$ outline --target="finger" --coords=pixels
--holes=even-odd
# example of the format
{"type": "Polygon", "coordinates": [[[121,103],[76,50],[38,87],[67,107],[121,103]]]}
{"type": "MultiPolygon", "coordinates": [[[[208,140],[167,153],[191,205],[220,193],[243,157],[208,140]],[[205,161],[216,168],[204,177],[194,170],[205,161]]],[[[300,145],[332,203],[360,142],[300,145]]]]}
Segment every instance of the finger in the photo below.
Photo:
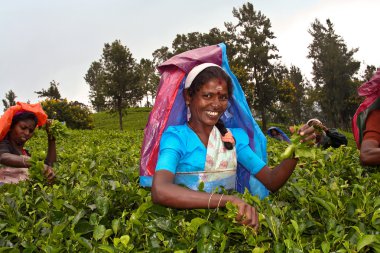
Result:
{"type": "Polygon", "coordinates": [[[55,178],[55,174],[53,173],[49,176],[49,180],[53,180],[55,178]]]}
{"type": "Polygon", "coordinates": [[[49,171],[49,172],[48,176],[47,176],[49,180],[53,179],[55,176],[54,172],[53,171],[49,171]]]}
{"type": "Polygon", "coordinates": [[[304,138],[303,141],[304,142],[314,141],[316,139],[316,135],[317,134],[313,133],[309,135],[304,138]]]}
{"type": "Polygon", "coordinates": [[[250,227],[253,227],[256,232],[259,228],[259,222],[258,213],[255,208],[253,217],[252,222],[251,224],[253,225],[250,227]]]}
{"type": "Polygon", "coordinates": [[[255,209],[251,206],[247,206],[244,218],[242,221],[242,224],[247,225],[249,225],[250,227],[251,223],[253,214],[253,210],[251,209],[255,209]]]}
{"type": "Polygon", "coordinates": [[[299,129],[298,134],[300,134],[302,136],[308,135],[314,132],[314,128],[309,126],[306,124],[304,125],[299,129]]]}
{"type": "Polygon", "coordinates": [[[241,221],[243,216],[244,216],[245,212],[245,209],[246,205],[244,204],[239,204],[238,206],[239,210],[237,215],[236,218],[237,221],[241,221]]]}

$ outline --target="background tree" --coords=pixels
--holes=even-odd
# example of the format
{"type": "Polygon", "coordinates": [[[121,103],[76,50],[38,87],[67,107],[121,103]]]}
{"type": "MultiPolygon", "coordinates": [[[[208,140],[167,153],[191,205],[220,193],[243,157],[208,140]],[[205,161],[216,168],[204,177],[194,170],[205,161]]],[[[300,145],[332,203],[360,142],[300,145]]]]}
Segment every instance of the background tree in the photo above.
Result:
{"type": "Polygon", "coordinates": [[[143,98],[143,90],[140,84],[140,77],[138,71],[138,67],[129,49],[121,44],[120,40],[116,40],[112,44],[106,43],[103,50],[102,60],[104,73],[104,82],[103,91],[106,98],[110,103],[110,107],[118,112],[120,130],[123,130],[122,118],[124,109],[130,106],[134,106],[143,98]]]}
{"type": "Polygon", "coordinates": [[[374,65],[367,65],[363,76],[364,82],[369,81],[374,75],[377,69],[376,68],[374,65]]]}
{"type": "Polygon", "coordinates": [[[154,62],[148,59],[141,59],[138,67],[140,78],[140,82],[141,82],[140,86],[143,88],[145,97],[146,97],[146,106],[149,107],[153,105],[153,99],[156,95],[157,87],[159,83],[160,79],[155,67],[154,62]],[[151,100],[149,102],[149,98],[150,96],[151,100]]]}
{"type": "Polygon", "coordinates": [[[84,78],[87,83],[89,84],[90,92],[89,98],[93,108],[98,112],[103,111],[107,109],[107,103],[103,88],[105,85],[105,76],[103,68],[101,61],[94,61],[91,65],[84,78]]]}
{"type": "Polygon", "coordinates": [[[219,43],[223,42],[228,45],[227,50],[228,58],[232,59],[235,52],[232,41],[232,36],[228,32],[219,30],[218,28],[213,28],[207,33],[192,32],[187,34],[177,34],[175,38],[172,43],[172,50],[164,46],[158,49],[153,52],[153,61],[156,67],[157,66],[168,59],[173,56],[189,50],[195,49],[201,47],[219,44],[219,43]]]}
{"type": "Polygon", "coordinates": [[[16,101],[15,100],[17,96],[15,94],[12,90],[9,90],[5,95],[5,99],[2,99],[2,102],[4,107],[4,111],[5,111],[10,107],[16,105],[16,101]]]}
{"type": "Polygon", "coordinates": [[[65,99],[55,100],[57,99],[46,99],[40,103],[47,114],[49,118],[58,120],[65,123],[69,128],[74,129],[93,129],[94,125],[92,114],[87,106],[77,101],[70,102],[65,99]]]}
{"type": "Polygon", "coordinates": [[[295,66],[291,66],[289,71],[288,78],[288,79],[294,88],[295,89],[293,94],[294,96],[289,106],[290,106],[292,113],[292,121],[290,121],[294,124],[300,124],[308,119],[304,114],[305,110],[309,110],[309,108],[305,107],[304,106],[305,101],[306,89],[309,85],[307,81],[304,78],[299,68],[295,66]]]}
{"type": "Polygon", "coordinates": [[[270,40],[276,38],[271,30],[271,24],[269,19],[263,15],[260,11],[256,11],[251,3],[246,3],[239,9],[233,8],[233,16],[238,19],[237,24],[225,23],[226,27],[231,36],[235,36],[233,44],[237,51],[236,55],[233,60],[234,63],[245,67],[249,76],[249,80],[247,85],[254,85],[253,98],[253,106],[260,116],[264,130],[267,126],[267,113],[275,97],[276,92],[273,86],[273,81],[272,76],[274,67],[271,61],[279,58],[276,46],[272,44],[270,40]]]}
{"type": "Polygon", "coordinates": [[[43,89],[40,91],[35,91],[36,94],[38,94],[38,97],[44,97],[50,99],[61,99],[61,95],[58,89],[59,83],[54,80],[52,80],[48,89],[47,90],[43,89]]]}
{"type": "Polygon", "coordinates": [[[308,57],[313,60],[313,80],[319,92],[319,97],[318,102],[323,113],[326,117],[326,125],[331,126],[349,127],[350,123],[350,112],[346,110],[347,102],[352,95],[353,91],[352,86],[353,75],[357,72],[360,66],[360,62],[354,60],[352,55],[359,50],[355,49],[348,50],[346,45],[341,37],[335,34],[332,22],[327,18],[325,27],[317,18],[312,24],[308,32],[312,35],[313,40],[309,47],[309,52],[308,57]]]}
{"type": "Polygon", "coordinates": [[[155,50],[152,54],[153,58],[153,61],[156,67],[160,65],[160,64],[164,62],[173,56],[173,54],[169,48],[165,46],[164,46],[160,48],[155,50]]]}

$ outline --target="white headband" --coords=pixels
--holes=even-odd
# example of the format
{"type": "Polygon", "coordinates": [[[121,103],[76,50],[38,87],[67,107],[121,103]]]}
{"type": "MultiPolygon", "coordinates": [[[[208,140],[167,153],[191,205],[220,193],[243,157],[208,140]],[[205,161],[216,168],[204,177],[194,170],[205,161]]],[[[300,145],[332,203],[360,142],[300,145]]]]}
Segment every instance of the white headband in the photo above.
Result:
{"type": "Polygon", "coordinates": [[[219,65],[212,63],[203,63],[195,67],[188,73],[185,83],[185,89],[189,88],[196,76],[202,71],[206,68],[209,67],[214,66],[219,68],[223,70],[219,65]]]}

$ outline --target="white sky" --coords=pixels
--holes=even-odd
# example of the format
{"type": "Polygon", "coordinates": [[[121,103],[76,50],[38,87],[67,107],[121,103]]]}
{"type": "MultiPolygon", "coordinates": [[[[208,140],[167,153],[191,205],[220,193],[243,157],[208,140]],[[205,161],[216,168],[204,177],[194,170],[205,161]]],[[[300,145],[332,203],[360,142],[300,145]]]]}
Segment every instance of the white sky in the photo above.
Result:
{"type": "MultiPolygon", "coordinates": [[[[48,88],[50,81],[54,80],[60,83],[59,89],[63,97],[89,104],[88,95],[89,89],[83,78],[92,62],[100,58],[104,43],[110,43],[117,39],[130,49],[135,59],[150,58],[153,51],[163,46],[169,47],[177,34],[185,34],[191,32],[208,32],[213,26],[224,30],[224,22],[229,21],[236,22],[232,15],[232,7],[240,8],[247,1],[233,0],[136,0],[132,1],[120,0],[5,0],[0,4],[0,99],[5,98],[5,93],[12,89],[17,96],[17,101],[25,101],[29,100],[33,103],[39,100],[34,91],[48,88]]],[[[328,17],[333,22],[337,34],[343,37],[349,49],[358,47],[360,51],[353,56],[365,65],[370,64],[379,67],[380,52],[375,48],[380,42],[379,27],[380,0],[257,0],[253,2],[255,9],[260,11],[272,21],[272,30],[277,38],[272,42],[279,48],[279,54],[286,65],[292,64],[300,68],[305,76],[311,79],[311,60],[306,58],[308,51],[307,46],[313,41],[307,30],[317,17],[323,24],[328,17]]],[[[4,107],[0,101],[0,114],[4,107]]]]}

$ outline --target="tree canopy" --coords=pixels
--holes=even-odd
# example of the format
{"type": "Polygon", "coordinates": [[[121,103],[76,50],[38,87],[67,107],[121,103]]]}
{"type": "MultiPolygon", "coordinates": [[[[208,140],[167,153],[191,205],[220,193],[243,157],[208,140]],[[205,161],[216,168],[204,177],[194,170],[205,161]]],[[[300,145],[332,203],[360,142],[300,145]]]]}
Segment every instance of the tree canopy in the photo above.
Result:
{"type": "Polygon", "coordinates": [[[38,94],[38,97],[44,97],[50,99],[61,99],[61,95],[58,89],[59,83],[54,80],[52,80],[48,89],[47,90],[43,89],[41,91],[37,91],[34,93],[38,94]]]}
{"type": "Polygon", "coordinates": [[[124,109],[131,106],[135,106],[143,97],[144,91],[140,83],[141,77],[139,73],[138,65],[127,47],[121,44],[120,40],[116,40],[112,43],[106,43],[103,49],[103,53],[100,60],[92,63],[85,77],[86,82],[90,85],[90,96],[91,102],[95,108],[99,109],[107,107],[118,112],[120,130],[124,129],[122,119],[124,109]]]}
{"type": "Polygon", "coordinates": [[[16,101],[15,100],[17,96],[15,94],[12,90],[9,90],[5,95],[5,99],[2,99],[2,102],[4,107],[4,111],[5,111],[10,107],[16,105],[16,101]]]}
{"type": "Polygon", "coordinates": [[[119,112],[120,126],[122,130],[122,110],[127,107],[137,105],[137,101],[146,100],[145,105],[150,106],[153,101],[159,81],[159,76],[156,67],[174,55],[196,48],[223,43],[227,44],[227,52],[230,68],[238,79],[245,93],[247,101],[253,114],[257,119],[262,121],[262,128],[266,130],[268,121],[289,124],[299,124],[317,116],[330,127],[348,127],[352,116],[361,100],[356,93],[357,87],[363,82],[368,80],[376,69],[374,65],[368,65],[362,76],[356,76],[361,64],[353,58],[358,49],[349,50],[342,37],[336,34],[332,22],[328,19],[324,25],[317,19],[312,23],[309,32],[314,39],[308,47],[309,51],[308,56],[313,62],[312,82],[306,79],[298,66],[292,65],[288,67],[281,63],[281,57],[277,48],[273,41],[276,37],[273,32],[270,20],[262,12],[255,9],[253,4],[248,2],[239,8],[233,8],[232,13],[234,21],[224,23],[224,30],[214,27],[204,33],[196,31],[185,34],[177,34],[172,42],[171,47],[161,46],[152,53],[152,59],[141,59],[137,64],[128,48],[124,46],[117,40],[110,44],[105,44],[101,59],[92,63],[85,77],[86,82],[90,85],[90,100],[94,109],[98,111],[111,109],[119,112]]]}
{"type": "Polygon", "coordinates": [[[327,125],[343,127],[350,122],[353,112],[347,110],[350,97],[355,93],[353,78],[360,67],[360,62],[355,60],[352,56],[359,50],[356,48],[349,50],[342,37],[336,34],[332,23],[328,18],[324,26],[317,18],[312,24],[309,32],[313,38],[312,42],[309,46],[309,52],[308,57],[312,59],[313,67],[313,79],[319,94],[317,102],[326,118],[327,125]]]}

